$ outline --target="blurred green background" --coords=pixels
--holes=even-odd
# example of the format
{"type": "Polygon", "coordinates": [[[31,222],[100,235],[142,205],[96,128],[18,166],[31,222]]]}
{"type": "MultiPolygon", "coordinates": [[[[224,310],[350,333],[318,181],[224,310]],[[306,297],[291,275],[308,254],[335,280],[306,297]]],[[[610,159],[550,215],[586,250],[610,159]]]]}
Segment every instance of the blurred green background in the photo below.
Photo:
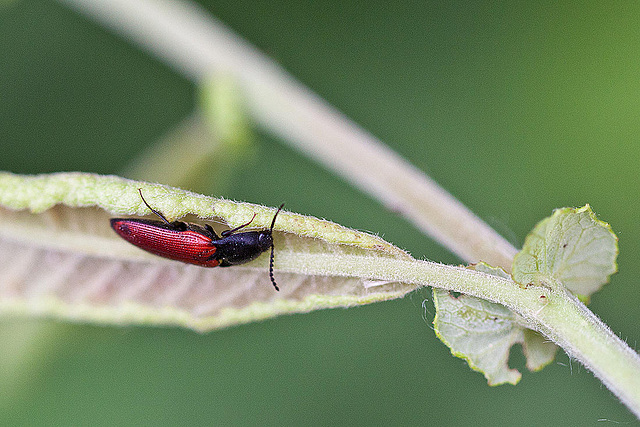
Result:
{"type": "MultiPolygon", "coordinates": [[[[529,230],[556,207],[591,204],[600,218],[610,223],[620,238],[619,274],[592,299],[591,308],[635,349],[640,336],[639,247],[640,82],[640,2],[400,2],[282,1],[260,2],[235,0],[201,2],[209,11],[277,61],[308,86],[431,176],[518,247],[529,230]]],[[[284,317],[207,334],[174,328],[108,328],[29,319],[1,319],[0,376],[14,379],[0,384],[0,425],[370,425],[374,424],[487,425],[594,425],[601,419],[631,423],[635,418],[590,373],[562,353],[542,373],[525,373],[519,385],[491,388],[461,360],[453,357],[430,329],[433,311],[429,289],[400,300],[347,310],[330,310],[284,317]],[[35,337],[20,367],[10,360],[22,337],[35,337]]],[[[56,2],[19,0],[0,4],[0,169],[20,173],[79,171],[116,174],[194,110],[198,89],[175,71],[133,45],[56,2]]],[[[460,261],[394,214],[274,138],[260,132],[254,154],[224,188],[212,188],[209,193],[274,206],[286,201],[287,209],[326,218],[350,227],[375,232],[418,257],[452,264],[460,261]]],[[[512,351],[512,367],[523,368],[521,350],[512,351]]]]}

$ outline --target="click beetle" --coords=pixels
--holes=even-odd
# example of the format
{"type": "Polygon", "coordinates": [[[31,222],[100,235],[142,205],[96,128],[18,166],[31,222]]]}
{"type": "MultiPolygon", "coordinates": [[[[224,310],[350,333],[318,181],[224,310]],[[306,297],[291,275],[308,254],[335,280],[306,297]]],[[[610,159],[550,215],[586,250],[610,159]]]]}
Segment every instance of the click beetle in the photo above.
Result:
{"type": "Polygon", "coordinates": [[[274,216],[269,230],[237,232],[250,225],[256,215],[248,222],[230,230],[223,231],[219,237],[210,225],[203,226],[179,221],[169,222],[161,212],[152,208],[143,197],[141,189],[138,189],[143,202],[161,221],[155,220],[128,218],[114,218],[110,220],[111,226],[118,235],[130,243],[146,251],[162,257],[204,267],[226,267],[246,263],[253,260],[269,248],[271,249],[269,269],[269,276],[275,289],[280,291],[273,276],[274,248],[272,233],[276,219],[284,204],[279,207],[274,216]]]}

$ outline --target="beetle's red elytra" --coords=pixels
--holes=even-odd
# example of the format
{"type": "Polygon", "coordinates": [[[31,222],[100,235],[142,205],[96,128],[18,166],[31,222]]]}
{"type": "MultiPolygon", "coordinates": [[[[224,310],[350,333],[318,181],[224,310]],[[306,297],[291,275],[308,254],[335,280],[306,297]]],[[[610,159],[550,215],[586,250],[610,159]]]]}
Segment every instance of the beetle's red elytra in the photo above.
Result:
{"type": "Polygon", "coordinates": [[[140,196],[145,205],[162,220],[153,220],[129,218],[111,218],[110,223],[115,232],[126,241],[146,251],[162,257],[204,267],[225,267],[242,264],[253,260],[269,248],[271,249],[269,269],[269,277],[275,289],[279,290],[273,274],[274,254],[274,247],[272,233],[276,219],[284,204],[279,207],[274,216],[269,230],[237,232],[243,228],[249,226],[256,215],[250,221],[233,229],[224,231],[218,236],[210,225],[203,226],[179,221],[169,222],[161,212],[152,208],[143,197],[141,189],[139,189],[140,196]]]}

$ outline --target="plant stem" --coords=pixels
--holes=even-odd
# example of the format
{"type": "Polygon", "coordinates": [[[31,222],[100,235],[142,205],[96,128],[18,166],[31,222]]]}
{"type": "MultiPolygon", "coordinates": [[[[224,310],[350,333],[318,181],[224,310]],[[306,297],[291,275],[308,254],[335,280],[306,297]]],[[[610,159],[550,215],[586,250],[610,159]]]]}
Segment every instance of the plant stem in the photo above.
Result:
{"type": "Polygon", "coordinates": [[[555,290],[542,286],[522,287],[510,280],[460,267],[456,267],[416,260],[409,261],[391,260],[381,264],[378,259],[364,260],[360,257],[343,257],[337,263],[334,256],[314,254],[307,257],[297,254],[288,258],[286,253],[281,253],[278,260],[296,271],[304,271],[309,274],[342,274],[346,276],[368,277],[384,281],[395,281],[433,286],[466,294],[501,304],[523,317],[531,328],[538,330],[565,350],[569,356],[578,360],[598,377],[636,416],[640,417],[640,356],[635,352],[581,302],[568,291],[562,288],[555,290]]]}
{"type": "Polygon", "coordinates": [[[640,418],[640,357],[605,324],[583,304],[566,290],[563,296],[551,302],[556,306],[551,310],[544,310],[540,313],[538,327],[539,331],[559,344],[568,355],[578,360],[598,377],[636,416],[640,418]]]}

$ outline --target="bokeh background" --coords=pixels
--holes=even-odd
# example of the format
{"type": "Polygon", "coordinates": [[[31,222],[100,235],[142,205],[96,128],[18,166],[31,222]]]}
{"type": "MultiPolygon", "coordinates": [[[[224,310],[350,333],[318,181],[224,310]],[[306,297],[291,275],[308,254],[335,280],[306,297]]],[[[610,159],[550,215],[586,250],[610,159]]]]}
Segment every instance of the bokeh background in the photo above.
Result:
{"type": "MultiPolygon", "coordinates": [[[[640,76],[640,2],[435,2],[249,1],[201,1],[209,11],[277,61],[301,81],[419,167],[519,247],[533,225],[557,207],[591,204],[600,218],[610,223],[620,238],[619,273],[592,300],[590,308],[635,349],[640,335],[639,248],[640,76]]],[[[12,380],[0,383],[0,425],[394,425],[595,425],[600,420],[631,423],[635,419],[596,378],[561,352],[554,363],[538,373],[525,372],[519,386],[488,387],[483,376],[452,355],[430,330],[433,312],[429,290],[422,290],[400,300],[347,310],[329,310],[284,317],[206,334],[175,328],[130,327],[118,328],[70,324],[39,319],[0,318],[0,374],[12,380]]],[[[198,89],[181,75],[137,47],[54,1],[0,1],[0,169],[20,173],[75,171],[119,174],[130,162],[194,111],[198,89]]],[[[460,260],[419,233],[403,219],[274,138],[259,132],[251,155],[232,171],[224,186],[212,187],[208,193],[274,206],[284,202],[290,210],[330,219],[347,226],[372,231],[421,258],[456,264],[460,260]]],[[[513,349],[511,366],[523,369],[521,350],[513,349]]]]}

